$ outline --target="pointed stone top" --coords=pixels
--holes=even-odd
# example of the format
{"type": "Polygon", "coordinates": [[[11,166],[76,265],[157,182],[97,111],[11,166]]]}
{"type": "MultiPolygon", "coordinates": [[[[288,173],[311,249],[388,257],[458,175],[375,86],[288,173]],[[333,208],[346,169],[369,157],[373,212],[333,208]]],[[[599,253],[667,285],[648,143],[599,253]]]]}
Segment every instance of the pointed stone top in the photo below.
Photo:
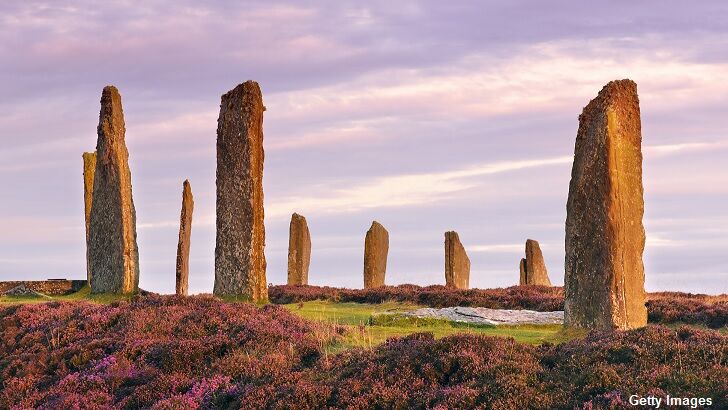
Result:
{"type": "Polygon", "coordinates": [[[386,231],[382,224],[380,224],[377,220],[373,221],[371,226],[370,229],[371,230],[376,229],[380,230],[379,229],[386,231]]]}
{"type": "Polygon", "coordinates": [[[445,233],[445,237],[449,237],[447,236],[453,237],[454,235],[454,238],[459,240],[459,234],[455,231],[448,231],[446,232],[445,233]]]}
{"type": "Polygon", "coordinates": [[[105,96],[119,96],[120,94],[117,88],[113,85],[108,85],[106,86],[105,86],[102,92],[102,97],[105,96]]]}
{"type": "Polygon", "coordinates": [[[538,241],[531,239],[527,239],[526,242],[526,246],[533,245],[535,244],[537,246],[539,245],[538,241]]]}
{"type": "Polygon", "coordinates": [[[608,105],[615,101],[623,100],[625,98],[637,98],[637,85],[634,81],[627,79],[615,80],[606,84],[599,93],[597,97],[590,101],[585,110],[594,105],[608,105]]]}
{"type": "Polygon", "coordinates": [[[93,152],[85,152],[82,154],[82,158],[90,158],[97,155],[95,151],[93,152]]]}
{"type": "Polygon", "coordinates": [[[619,91],[617,90],[623,89],[632,91],[632,90],[636,91],[637,85],[633,80],[629,79],[624,79],[620,80],[615,80],[611,81],[605,85],[599,93],[600,95],[614,91],[619,91]]]}
{"type": "Polygon", "coordinates": [[[298,219],[304,220],[305,222],[306,218],[305,217],[299,214],[294,212],[292,215],[291,219],[293,220],[298,219]]]}
{"type": "MultiPolygon", "coordinates": [[[[124,141],[125,131],[124,117],[122,105],[121,97],[116,87],[112,86],[107,86],[103,89],[100,102],[101,106],[100,110],[98,130],[100,140],[102,138],[110,141],[112,145],[124,141]]],[[[97,151],[101,154],[103,151],[97,143],[97,151]]]]}
{"type": "Polygon", "coordinates": [[[239,84],[231,90],[226,93],[222,96],[223,99],[232,97],[236,95],[246,95],[250,94],[260,96],[262,95],[260,87],[257,81],[249,80],[240,84],[239,84]]]}
{"type": "Polygon", "coordinates": [[[234,107],[243,107],[243,112],[255,112],[259,109],[263,111],[266,110],[262,100],[262,92],[257,82],[250,80],[236,86],[236,87],[221,96],[221,108],[226,107],[231,110],[234,107]]]}
{"type": "Polygon", "coordinates": [[[101,109],[102,115],[107,114],[112,114],[117,111],[121,111],[122,109],[121,95],[116,87],[112,85],[104,87],[102,92],[101,101],[101,109]]]}
{"type": "Polygon", "coordinates": [[[183,183],[183,186],[185,190],[187,190],[191,188],[190,183],[188,179],[185,179],[183,183]]]}

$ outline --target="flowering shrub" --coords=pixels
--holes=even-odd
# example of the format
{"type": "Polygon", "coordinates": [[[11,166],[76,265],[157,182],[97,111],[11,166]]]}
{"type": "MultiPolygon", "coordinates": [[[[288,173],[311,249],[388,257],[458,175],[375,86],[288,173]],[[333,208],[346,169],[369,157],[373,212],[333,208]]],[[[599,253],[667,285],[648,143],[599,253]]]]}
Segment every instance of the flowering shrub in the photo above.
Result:
{"type": "Polygon", "coordinates": [[[439,285],[433,285],[425,287],[407,284],[368,289],[353,289],[311,286],[296,286],[282,285],[269,287],[269,297],[271,302],[279,304],[295,303],[320,299],[344,302],[371,303],[381,303],[387,301],[406,302],[433,307],[463,306],[492,308],[497,309],[528,309],[540,311],[550,311],[563,310],[563,289],[559,287],[533,286],[515,286],[507,288],[461,290],[439,285]]]}
{"type": "Polygon", "coordinates": [[[257,307],[250,304],[229,304],[207,297],[184,298],[151,296],[105,306],[82,302],[56,302],[7,307],[0,311],[0,408],[16,407],[21,408],[141,408],[155,406],[159,408],[188,408],[213,399],[217,391],[230,386],[232,382],[269,383],[285,374],[313,365],[323,353],[325,345],[337,339],[343,328],[305,321],[276,306],[257,307]]]}
{"type": "Polygon", "coordinates": [[[648,315],[648,321],[655,323],[675,323],[698,324],[704,325],[713,328],[719,328],[728,326],[728,301],[723,301],[712,303],[707,303],[698,299],[677,297],[671,298],[661,298],[647,301],[648,315]]]}
{"type": "MultiPolygon", "coordinates": [[[[465,306],[505,309],[525,309],[541,311],[550,311],[563,310],[564,301],[563,288],[559,287],[527,286],[514,286],[509,288],[460,290],[438,285],[423,287],[411,285],[388,286],[371,289],[355,289],[309,286],[295,286],[282,285],[269,287],[269,295],[271,302],[281,304],[294,303],[319,299],[344,302],[377,303],[388,301],[407,302],[432,307],[465,306]]],[[[702,325],[713,328],[720,328],[728,325],[728,301],[724,295],[714,296],[674,292],[648,293],[648,316],[651,323],[671,324],[678,323],[702,325]]]]}
{"type": "Polygon", "coordinates": [[[324,347],[339,340],[343,327],[308,322],[276,306],[258,307],[250,304],[226,303],[207,297],[149,296],[105,306],[82,302],[50,303],[0,308],[0,408],[143,408],[166,409],[193,408],[280,408],[303,409],[334,408],[525,408],[627,408],[631,394],[682,397],[711,397],[715,408],[728,408],[728,333],[684,326],[676,330],[656,325],[628,332],[593,332],[584,338],[558,345],[530,346],[511,339],[462,334],[435,340],[432,335],[423,333],[392,339],[372,349],[355,348],[330,356],[324,347]]]}
{"type": "Polygon", "coordinates": [[[684,326],[676,330],[661,326],[649,326],[639,330],[627,332],[593,332],[584,339],[576,340],[556,346],[543,346],[540,360],[544,372],[543,387],[552,392],[553,402],[559,404],[555,407],[610,408],[632,408],[628,404],[629,395],[636,394],[644,396],[651,395],[664,398],[668,394],[673,397],[711,397],[715,408],[728,408],[728,335],[715,331],[698,329],[684,326]]]}
{"type": "Polygon", "coordinates": [[[346,408],[357,409],[380,408],[485,408],[518,409],[628,408],[631,394],[682,397],[711,397],[714,408],[726,408],[728,404],[728,336],[718,332],[685,327],[676,331],[665,327],[651,326],[637,331],[592,333],[586,338],[556,346],[548,345],[536,347],[518,343],[511,339],[462,334],[434,340],[431,334],[415,334],[388,342],[372,350],[354,349],[338,354],[328,363],[320,362],[318,366],[287,379],[280,385],[235,386],[210,404],[224,408],[234,407],[271,408],[295,406],[299,408],[346,408]]]}

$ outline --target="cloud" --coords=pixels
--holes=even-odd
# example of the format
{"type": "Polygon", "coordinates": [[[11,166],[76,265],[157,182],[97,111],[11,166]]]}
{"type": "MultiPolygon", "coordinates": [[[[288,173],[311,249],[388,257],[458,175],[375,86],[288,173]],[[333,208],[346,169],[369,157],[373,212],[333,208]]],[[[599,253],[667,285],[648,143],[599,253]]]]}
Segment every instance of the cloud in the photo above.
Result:
{"type": "Polygon", "coordinates": [[[723,141],[719,142],[696,142],[672,144],[656,145],[648,145],[643,148],[644,152],[649,155],[658,157],[672,155],[682,153],[698,152],[710,150],[719,150],[728,148],[728,142],[723,141]]]}
{"type": "Polygon", "coordinates": [[[363,209],[412,206],[420,206],[447,199],[454,193],[475,187],[477,183],[470,178],[502,173],[511,171],[570,163],[572,157],[556,157],[540,159],[489,163],[445,172],[399,175],[377,178],[352,187],[319,189],[318,195],[306,196],[293,196],[277,200],[268,205],[267,215],[273,218],[287,216],[294,210],[309,214],[355,212],[363,209]]]}
{"type": "Polygon", "coordinates": [[[271,104],[275,110],[285,113],[278,116],[282,120],[302,120],[320,116],[358,118],[384,117],[393,115],[424,119],[443,118],[454,120],[468,118],[485,118],[500,115],[540,111],[553,111],[569,108],[576,111],[594,97],[601,86],[611,80],[629,77],[637,81],[643,105],[649,105],[651,109],[673,109],[711,98],[722,98],[723,92],[728,91],[728,63],[703,63],[677,60],[669,53],[654,52],[649,56],[644,56],[641,49],[628,52],[613,46],[611,40],[593,40],[587,46],[601,48],[604,52],[598,57],[582,54],[573,40],[537,44],[521,49],[512,56],[496,58],[476,53],[465,56],[447,68],[398,68],[377,70],[349,82],[290,92],[273,97],[271,104]]]}
{"type": "MultiPolygon", "coordinates": [[[[0,110],[0,175],[5,191],[0,237],[7,259],[76,252],[78,257],[62,266],[43,260],[4,273],[84,272],[81,152],[94,149],[100,87],[114,82],[123,92],[140,241],[148,252],[142,252],[143,283],[163,292],[170,282],[153,274],[173,270],[179,207],[179,181],[190,178],[196,190],[194,269],[209,274],[213,268],[215,179],[215,129],[220,95],[242,80],[255,79],[262,85],[266,107],[266,203],[269,250],[281,250],[270,259],[272,277],[285,270],[286,220],[292,210],[318,215],[312,224],[323,271],[332,273],[320,283],[360,284],[360,236],[343,243],[332,235],[360,231],[371,210],[391,228],[394,239],[440,235],[445,227],[455,227],[471,242],[474,262],[513,277],[514,255],[522,253],[521,237],[530,232],[546,244],[563,242],[563,211],[578,113],[608,80],[629,77],[638,82],[643,116],[647,209],[648,247],[668,271],[726,270],[718,248],[723,245],[728,173],[723,171],[725,124],[721,116],[728,101],[728,55],[725,6],[717,1],[682,7],[635,1],[617,8],[607,4],[580,7],[512,2],[470,3],[374,1],[363,7],[354,1],[327,3],[196,1],[155,1],[129,7],[128,2],[44,1],[0,2],[0,89],[4,90],[0,110]],[[356,266],[356,280],[344,276],[349,266],[356,266]],[[434,233],[423,234],[422,220],[434,233]]],[[[441,269],[439,239],[419,248],[409,239],[393,244],[393,273],[418,277],[420,269],[441,269]],[[437,258],[427,262],[424,247],[430,245],[437,258]]],[[[556,244],[547,262],[561,265],[560,248],[556,244]]],[[[489,275],[477,284],[494,285],[489,275]]]]}
{"type": "Polygon", "coordinates": [[[466,249],[467,252],[477,252],[500,253],[507,253],[520,252],[524,250],[525,244],[489,244],[487,245],[480,245],[468,246],[466,249]]]}
{"type": "MultiPolygon", "coordinates": [[[[266,217],[275,219],[289,216],[294,211],[312,215],[317,214],[329,214],[352,213],[368,209],[397,208],[415,206],[424,206],[443,201],[453,200],[462,192],[476,187],[483,182],[477,178],[515,171],[554,166],[566,166],[573,161],[573,156],[562,156],[527,160],[517,160],[486,163],[435,173],[428,173],[393,175],[369,179],[362,181],[358,178],[338,182],[338,187],[326,185],[307,186],[306,190],[315,192],[309,195],[273,196],[266,196],[266,217]]],[[[647,145],[642,148],[647,154],[661,158],[709,150],[722,149],[728,147],[726,143],[695,142],[679,144],[647,145]]],[[[139,229],[153,229],[178,227],[178,222],[173,220],[139,223],[139,229]]],[[[489,252],[511,250],[517,245],[479,245],[468,248],[476,252],[489,252]]],[[[215,214],[205,214],[194,220],[194,226],[207,227],[215,225],[215,214]]],[[[674,241],[652,236],[648,238],[648,244],[655,247],[676,246],[674,241]]],[[[652,182],[653,191],[661,192],[662,182],[652,182]]],[[[671,186],[675,187],[674,181],[670,181],[671,186]]]]}

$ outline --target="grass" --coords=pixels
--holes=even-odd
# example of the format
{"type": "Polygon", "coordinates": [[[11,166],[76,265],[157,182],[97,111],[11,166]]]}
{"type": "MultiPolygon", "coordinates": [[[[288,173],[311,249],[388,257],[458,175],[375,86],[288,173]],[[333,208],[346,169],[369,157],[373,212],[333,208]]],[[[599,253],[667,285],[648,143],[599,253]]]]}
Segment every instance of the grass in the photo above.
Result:
{"type": "Polygon", "coordinates": [[[508,326],[476,325],[452,322],[444,320],[415,318],[404,317],[395,313],[416,309],[421,306],[391,302],[378,304],[338,303],[327,301],[311,301],[307,302],[284,305],[291,312],[309,320],[332,323],[348,327],[348,331],[342,344],[331,347],[334,351],[352,347],[371,347],[381,343],[392,337],[404,336],[419,332],[431,332],[437,338],[459,333],[474,333],[492,336],[511,337],[520,342],[537,345],[545,342],[560,343],[582,336],[583,332],[571,330],[565,331],[561,325],[528,325],[508,326]]]}

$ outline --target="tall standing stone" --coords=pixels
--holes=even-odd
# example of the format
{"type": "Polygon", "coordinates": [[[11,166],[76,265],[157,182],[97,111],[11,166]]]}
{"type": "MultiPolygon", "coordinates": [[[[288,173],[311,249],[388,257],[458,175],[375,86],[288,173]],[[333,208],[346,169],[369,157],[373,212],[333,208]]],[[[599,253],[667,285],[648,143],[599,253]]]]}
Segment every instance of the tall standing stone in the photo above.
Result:
{"type": "Polygon", "coordinates": [[[643,255],[645,236],[642,220],[644,211],[642,176],[641,130],[640,111],[636,84],[629,80],[611,81],[584,109],[580,117],[567,206],[565,276],[565,325],[573,327],[627,329],[645,326],[647,321],[645,302],[643,255]]]}
{"type": "Polygon", "coordinates": [[[525,249],[526,259],[521,259],[520,270],[520,285],[530,285],[551,286],[542,252],[538,242],[528,238],[525,245],[525,249]]]}
{"type": "Polygon", "coordinates": [[[190,244],[191,236],[192,218],[194,207],[194,202],[189,181],[185,180],[183,184],[182,202],[176,265],[176,294],[184,296],[188,295],[189,262],[190,244]]]}
{"type": "Polygon", "coordinates": [[[215,270],[214,294],[220,296],[236,296],[256,302],[267,302],[266,262],[264,252],[265,238],[263,196],[263,113],[264,109],[260,87],[255,81],[246,81],[222,96],[217,131],[217,163],[216,180],[217,184],[215,270]]]}
{"type": "Polygon", "coordinates": [[[389,236],[387,231],[378,221],[373,221],[369,230],[367,231],[365,239],[364,264],[364,288],[373,288],[380,287],[385,285],[385,276],[389,243],[389,236]]]}
{"type": "Polygon", "coordinates": [[[460,241],[457,232],[450,231],[445,233],[445,272],[446,286],[458,289],[469,289],[470,260],[467,255],[464,247],[460,241]]]}
{"type": "Polygon", "coordinates": [[[90,215],[88,254],[91,278],[91,289],[93,293],[133,293],[138,291],[139,272],[135,209],[132,197],[131,175],[128,163],[128,152],[125,143],[125,128],[121,97],[115,86],[106,86],[102,93],[98,132],[97,152],[92,205],[90,215]]]}
{"type": "Polygon", "coordinates": [[[85,220],[86,246],[87,272],[87,283],[90,287],[91,281],[91,274],[89,258],[89,246],[90,224],[90,217],[92,204],[94,184],[94,176],[96,164],[96,152],[86,152],[82,154],[83,164],[84,192],[85,220]]]}
{"type": "Polygon", "coordinates": [[[308,285],[308,275],[310,262],[311,246],[310,232],[305,217],[298,214],[294,213],[291,218],[289,230],[288,265],[288,285],[308,285]]]}

